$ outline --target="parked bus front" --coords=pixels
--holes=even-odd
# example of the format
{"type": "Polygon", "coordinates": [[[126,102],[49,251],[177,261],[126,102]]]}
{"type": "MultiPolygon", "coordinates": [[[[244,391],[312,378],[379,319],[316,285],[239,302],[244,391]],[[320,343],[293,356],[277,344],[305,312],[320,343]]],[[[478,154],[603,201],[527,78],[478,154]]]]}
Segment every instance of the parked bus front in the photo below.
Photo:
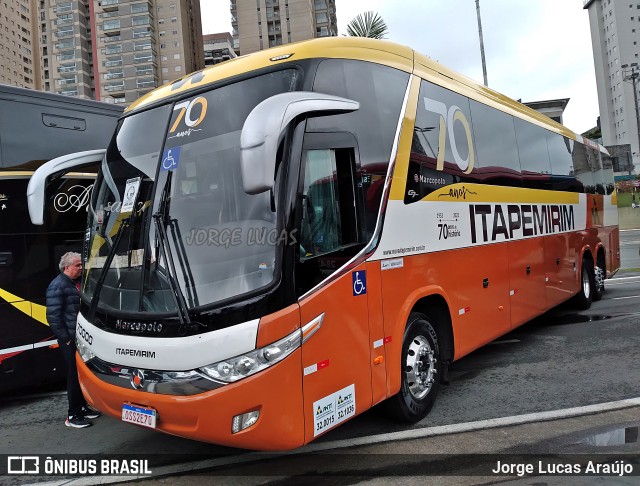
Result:
{"type": "Polygon", "coordinates": [[[600,162],[602,149],[538,113],[466,79],[403,46],[365,39],[321,39],[260,52],[211,68],[159,88],[133,106],[121,121],[104,158],[92,196],[84,245],[85,261],[77,335],[80,380],[88,401],[106,414],[168,433],[230,446],[258,449],[289,449],[305,444],[381,401],[393,417],[416,423],[429,413],[450,363],[573,296],[584,309],[604,294],[604,278],[618,271],[617,224],[611,169],[600,162]]]}

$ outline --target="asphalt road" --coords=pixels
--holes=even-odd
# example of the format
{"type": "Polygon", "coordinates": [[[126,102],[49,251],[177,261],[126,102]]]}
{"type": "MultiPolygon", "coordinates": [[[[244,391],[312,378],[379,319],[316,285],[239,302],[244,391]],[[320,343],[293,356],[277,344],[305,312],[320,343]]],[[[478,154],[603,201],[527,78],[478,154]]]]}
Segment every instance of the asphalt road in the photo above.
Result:
{"type": "MultiPolygon", "coordinates": [[[[313,444],[448,425],[596,404],[637,397],[640,389],[640,361],[637,356],[640,345],[640,278],[622,272],[618,278],[608,281],[604,300],[594,304],[589,311],[575,312],[568,306],[564,306],[535,320],[453,364],[451,371],[451,385],[443,387],[431,414],[419,424],[408,426],[389,421],[374,408],[318,439],[313,444]]],[[[196,442],[128,425],[108,417],[96,419],[92,428],[79,430],[64,428],[65,394],[58,392],[51,395],[0,401],[0,427],[4,440],[0,442],[0,454],[168,454],[174,454],[173,462],[189,461],[205,455],[237,454],[241,451],[196,442]]]]}
{"type": "MultiPolygon", "coordinates": [[[[640,346],[640,273],[620,271],[614,280],[607,281],[605,297],[588,311],[574,312],[568,304],[546,314],[453,364],[451,370],[451,385],[442,388],[432,413],[420,423],[410,426],[389,421],[375,407],[315,441],[312,445],[319,447],[366,437],[425,430],[431,428],[598,404],[640,396],[640,362],[638,358],[640,346]]],[[[242,451],[190,441],[125,424],[108,417],[96,419],[92,428],[80,430],[64,428],[66,396],[63,390],[43,394],[0,399],[0,428],[4,440],[0,442],[0,454],[170,454],[173,464],[213,455],[247,455],[242,451]]],[[[623,268],[640,268],[640,230],[621,231],[621,260],[623,268]]],[[[449,447],[459,444],[458,451],[468,440],[459,435],[448,441],[449,447]]],[[[605,425],[584,419],[578,429],[605,425]]],[[[425,448],[424,442],[415,445],[419,449],[425,448]]],[[[429,439],[433,447],[440,442],[429,439]]],[[[549,428],[540,426],[539,433],[549,428]]],[[[555,442],[547,437],[547,444],[555,442]]],[[[491,450],[488,443],[483,450],[491,450]]]]}
{"type": "Polygon", "coordinates": [[[640,269],[640,229],[635,229],[631,230],[620,230],[620,237],[621,268],[629,269],[631,268],[640,269]]]}

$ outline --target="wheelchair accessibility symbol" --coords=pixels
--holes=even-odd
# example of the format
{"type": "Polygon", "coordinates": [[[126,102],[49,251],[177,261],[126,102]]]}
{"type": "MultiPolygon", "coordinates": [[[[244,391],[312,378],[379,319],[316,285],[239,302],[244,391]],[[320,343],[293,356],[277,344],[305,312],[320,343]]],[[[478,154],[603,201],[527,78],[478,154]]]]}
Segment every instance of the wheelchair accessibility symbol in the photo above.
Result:
{"type": "Polygon", "coordinates": [[[360,271],[352,272],[353,296],[357,296],[366,294],[366,271],[360,271]]]}
{"type": "Polygon", "coordinates": [[[170,149],[165,150],[162,160],[161,170],[167,171],[176,169],[178,166],[180,157],[181,147],[175,147],[170,149]]]}

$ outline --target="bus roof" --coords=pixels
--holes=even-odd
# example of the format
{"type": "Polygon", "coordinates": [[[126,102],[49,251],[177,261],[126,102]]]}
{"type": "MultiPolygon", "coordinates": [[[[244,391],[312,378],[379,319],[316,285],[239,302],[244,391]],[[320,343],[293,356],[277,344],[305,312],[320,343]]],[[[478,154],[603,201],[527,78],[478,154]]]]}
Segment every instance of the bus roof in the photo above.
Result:
{"type": "Polygon", "coordinates": [[[456,72],[422,54],[408,47],[387,41],[345,36],[347,37],[330,37],[288,44],[242,56],[204,69],[186,76],[152,91],[132,104],[126,111],[131,111],[148,107],[176,95],[181,95],[201,88],[207,85],[270,66],[303,59],[318,58],[336,58],[362,60],[387,65],[406,72],[415,74],[427,80],[478,101],[590,146],[608,154],[605,148],[579,135],[544,115],[463,75],[456,72]]]}

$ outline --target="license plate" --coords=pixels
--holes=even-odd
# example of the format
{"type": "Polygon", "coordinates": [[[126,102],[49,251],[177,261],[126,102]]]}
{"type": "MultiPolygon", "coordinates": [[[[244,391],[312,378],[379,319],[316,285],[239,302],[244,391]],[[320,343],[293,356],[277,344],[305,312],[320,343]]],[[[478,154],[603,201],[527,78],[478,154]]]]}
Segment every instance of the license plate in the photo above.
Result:
{"type": "Polygon", "coordinates": [[[122,405],[122,421],[150,428],[156,428],[156,423],[157,413],[154,409],[147,407],[125,403],[122,405]]]}

